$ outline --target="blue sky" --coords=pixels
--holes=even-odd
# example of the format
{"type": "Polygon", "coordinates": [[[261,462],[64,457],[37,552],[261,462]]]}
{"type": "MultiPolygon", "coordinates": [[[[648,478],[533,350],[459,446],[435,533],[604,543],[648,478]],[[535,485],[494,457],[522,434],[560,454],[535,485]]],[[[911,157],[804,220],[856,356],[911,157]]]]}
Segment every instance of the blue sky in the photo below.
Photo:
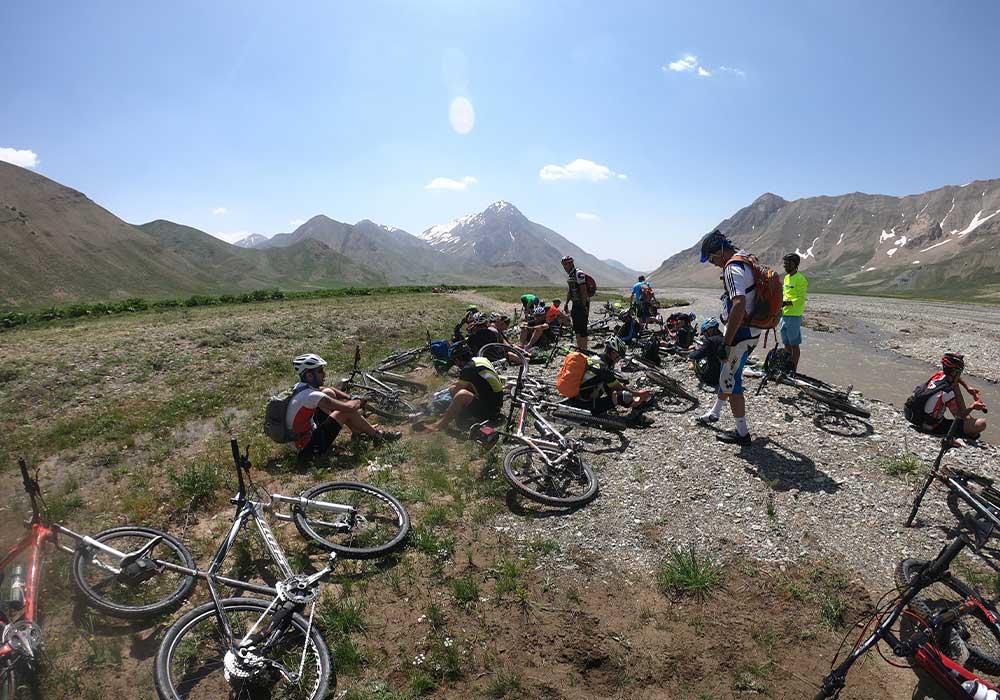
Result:
{"type": "Polygon", "coordinates": [[[367,218],[416,233],[503,199],[592,252],[649,270],[767,190],[788,198],[856,191],[901,195],[1000,175],[999,2],[744,2],[724,3],[425,0],[418,2],[217,2],[58,2],[7,0],[1,4],[0,155],[75,188],[131,223],[166,218],[233,239],[244,232],[281,233],[316,213],[351,222],[367,218]]]}

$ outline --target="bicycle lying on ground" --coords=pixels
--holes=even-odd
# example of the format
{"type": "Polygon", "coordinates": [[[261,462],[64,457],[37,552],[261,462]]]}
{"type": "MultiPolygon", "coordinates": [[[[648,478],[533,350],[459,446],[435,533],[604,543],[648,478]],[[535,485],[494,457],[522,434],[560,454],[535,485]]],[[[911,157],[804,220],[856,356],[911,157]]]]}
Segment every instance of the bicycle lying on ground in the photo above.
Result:
{"type": "Polygon", "coordinates": [[[419,411],[418,407],[401,395],[407,390],[426,391],[426,385],[418,382],[414,382],[402,377],[384,372],[372,373],[360,368],[361,346],[356,344],[353,368],[349,376],[342,379],[340,383],[340,390],[356,395],[365,400],[365,407],[382,417],[397,420],[402,420],[419,411]]]}
{"type": "Polygon", "coordinates": [[[156,657],[154,678],[161,700],[189,700],[215,698],[284,697],[320,700],[335,681],[329,650],[313,621],[320,582],[332,574],[335,557],[369,558],[386,554],[400,547],[409,530],[409,516],[396,499],[372,486],[351,482],[330,482],[314,486],[296,497],[262,493],[252,482],[247,454],[240,454],[236,439],[230,441],[239,486],[231,501],[236,507],[233,523],[206,570],[175,566],[165,568],[205,580],[212,600],[189,611],[168,629],[156,657]],[[245,523],[254,521],[281,579],[272,587],[221,576],[217,573],[245,523]],[[266,512],[283,521],[293,521],[302,535],[331,551],[328,566],[310,575],[293,572],[265,517],[266,512]],[[220,598],[217,584],[271,597],[271,601],[247,597],[220,598]],[[291,514],[280,513],[274,504],[289,504],[291,514]],[[308,619],[301,613],[309,606],[308,619]],[[247,494],[257,492],[258,501],[247,494]]]}
{"type": "MultiPolygon", "coordinates": [[[[997,697],[988,693],[999,690],[961,664],[965,664],[991,674],[1000,673],[1000,612],[971,586],[950,573],[950,564],[967,547],[982,555],[988,539],[1000,525],[1000,492],[992,490],[975,491],[966,487],[971,475],[981,482],[993,482],[977,475],[936,468],[932,476],[949,488],[949,497],[969,507],[961,515],[959,526],[950,542],[930,562],[906,558],[896,569],[897,597],[878,609],[873,620],[881,619],[874,632],[857,643],[848,657],[825,678],[816,696],[817,700],[837,697],[844,686],[847,672],[858,659],[884,641],[896,657],[905,658],[921,668],[954,699],[974,700],[997,697]]],[[[986,563],[996,569],[996,565],[986,558],[986,563]]]]}
{"type": "Polygon", "coordinates": [[[506,453],[503,463],[503,475],[513,488],[531,500],[547,505],[566,507],[581,506],[597,497],[599,487],[597,477],[588,463],[579,454],[579,443],[564,436],[540,414],[535,402],[524,388],[528,372],[528,355],[523,350],[513,349],[522,361],[511,395],[511,407],[505,430],[484,429],[485,423],[474,424],[470,432],[471,438],[490,445],[500,437],[520,444],[506,453]],[[528,419],[538,433],[537,437],[526,433],[528,419]]]}
{"type": "Polygon", "coordinates": [[[660,368],[637,353],[629,352],[622,367],[627,371],[641,370],[650,382],[662,388],[665,394],[696,404],[700,403],[698,399],[684,388],[680,381],[670,376],[660,368]]]}
{"type": "Polygon", "coordinates": [[[431,336],[429,331],[427,331],[427,342],[422,346],[401,351],[391,354],[379,362],[376,369],[379,372],[383,372],[400,367],[415,362],[420,359],[420,356],[425,353],[430,353],[432,357],[438,358],[442,348],[446,351],[449,344],[447,340],[432,341],[431,336]]]}
{"type": "Polygon", "coordinates": [[[790,354],[782,348],[776,347],[769,352],[764,362],[761,382],[755,393],[759,394],[770,381],[786,385],[797,389],[803,394],[836,410],[864,418],[870,417],[870,411],[856,402],[851,395],[854,386],[850,385],[844,390],[817,379],[791,370],[790,354]]]}
{"type": "Polygon", "coordinates": [[[30,476],[25,460],[21,457],[19,464],[23,485],[31,504],[32,516],[27,525],[29,531],[0,561],[0,571],[11,571],[14,597],[6,608],[13,613],[9,619],[0,611],[0,699],[13,700],[17,687],[15,675],[23,670],[32,671],[42,646],[42,630],[38,625],[41,578],[45,544],[50,544],[73,555],[71,570],[75,584],[93,607],[123,619],[145,619],[176,608],[191,592],[195,581],[185,576],[163,576],[165,562],[193,566],[193,560],[183,545],[169,535],[151,528],[126,526],[105,530],[92,537],[79,534],[57,523],[51,523],[39,505],[45,506],[37,479],[30,476]],[[103,572],[102,585],[95,584],[92,579],[93,571],[103,572]],[[26,566],[18,562],[26,551],[30,553],[26,566]],[[73,541],[74,547],[61,542],[60,537],[73,541]],[[156,549],[158,559],[151,556],[156,549]]]}

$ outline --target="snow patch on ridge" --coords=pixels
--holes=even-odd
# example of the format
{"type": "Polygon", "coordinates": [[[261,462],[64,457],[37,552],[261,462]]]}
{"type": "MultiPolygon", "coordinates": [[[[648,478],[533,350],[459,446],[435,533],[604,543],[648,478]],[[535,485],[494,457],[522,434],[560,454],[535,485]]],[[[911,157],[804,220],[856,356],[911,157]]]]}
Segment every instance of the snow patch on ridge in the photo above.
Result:
{"type": "Polygon", "coordinates": [[[445,224],[441,224],[433,226],[418,236],[422,239],[433,245],[437,245],[449,243],[460,240],[460,237],[453,235],[454,230],[472,221],[477,215],[473,214],[457,219],[445,224]]]}
{"type": "Polygon", "coordinates": [[[892,256],[897,252],[898,248],[894,247],[886,251],[887,256],[891,257],[892,256]]]}
{"type": "Polygon", "coordinates": [[[843,241],[845,233],[841,233],[836,245],[841,245],[843,241]]]}
{"type": "Polygon", "coordinates": [[[894,238],[894,233],[887,233],[885,229],[882,229],[881,234],[879,240],[879,245],[885,241],[889,239],[894,238]]]}
{"type": "Polygon", "coordinates": [[[943,231],[944,229],[944,223],[948,218],[953,210],[955,205],[955,197],[953,197],[951,207],[939,224],[943,231]]]}
{"type": "Polygon", "coordinates": [[[819,238],[814,238],[812,243],[809,247],[804,253],[799,250],[797,246],[795,253],[803,259],[811,257],[815,257],[814,252],[814,247],[819,238]]]}
{"type": "Polygon", "coordinates": [[[954,239],[949,238],[922,249],[921,248],[920,252],[925,252],[950,242],[954,239]]]}
{"type": "Polygon", "coordinates": [[[991,218],[1000,213],[1000,209],[981,219],[980,216],[984,210],[980,210],[966,228],[957,234],[960,237],[964,236],[977,228],[991,218]]]}
{"type": "Polygon", "coordinates": [[[894,241],[894,245],[898,247],[905,246],[908,241],[908,237],[904,235],[894,241]]]}

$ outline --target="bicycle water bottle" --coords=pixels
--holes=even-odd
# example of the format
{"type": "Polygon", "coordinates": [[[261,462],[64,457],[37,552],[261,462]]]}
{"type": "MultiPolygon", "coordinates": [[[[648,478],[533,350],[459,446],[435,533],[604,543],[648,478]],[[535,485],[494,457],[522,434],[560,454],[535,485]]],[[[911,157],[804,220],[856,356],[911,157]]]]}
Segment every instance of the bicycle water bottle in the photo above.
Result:
{"type": "Polygon", "coordinates": [[[975,700],[1000,700],[1000,693],[974,680],[970,680],[962,683],[962,688],[975,700]]]}
{"type": "Polygon", "coordinates": [[[19,563],[13,566],[11,570],[11,582],[9,592],[8,607],[13,610],[17,610],[23,607],[25,598],[24,590],[25,584],[25,568],[23,564],[19,563]]]}

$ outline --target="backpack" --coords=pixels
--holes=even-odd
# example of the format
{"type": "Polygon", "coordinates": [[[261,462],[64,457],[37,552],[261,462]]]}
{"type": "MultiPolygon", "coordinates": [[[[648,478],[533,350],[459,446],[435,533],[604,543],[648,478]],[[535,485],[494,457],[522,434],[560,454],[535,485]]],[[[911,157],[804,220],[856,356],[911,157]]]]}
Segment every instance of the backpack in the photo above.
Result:
{"type": "Polygon", "coordinates": [[[438,360],[449,360],[449,355],[450,343],[446,340],[437,340],[429,343],[429,347],[432,358],[438,360]]]}
{"type": "Polygon", "coordinates": [[[581,385],[588,366],[587,356],[579,352],[570,352],[565,359],[556,379],[556,387],[559,393],[568,398],[572,398],[579,395],[581,385]]]}
{"type": "Polygon", "coordinates": [[[584,272],[586,288],[588,293],[588,297],[592,297],[596,294],[597,288],[596,282],[593,277],[588,274],[589,273],[584,272]]]}
{"type": "Polygon", "coordinates": [[[653,300],[654,296],[652,288],[647,284],[643,284],[640,288],[640,296],[641,300],[645,301],[649,301],[653,300]]]}
{"type": "Polygon", "coordinates": [[[755,255],[742,256],[734,255],[730,260],[744,263],[750,266],[755,283],[747,290],[755,289],[756,293],[754,308],[747,318],[743,320],[743,324],[758,329],[775,329],[782,314],[783,288],[780,276],[772,269],[759,263],[755,255]]]}
{"type": "Polygon", "coordinates": [[[904,403],[904,417],[912,424],[919,427],[935,422],[934,418],[925,412],[926,401],[936,392],[949,390],[951,385],[945,378],[937,382],[927,382],[916,386],[911,395],[904,403]]]}
{"type": "Polygon", "coordinates": [[[264,423],[264,433],[275,442],[281,444],[291,442],[302,435],[293,433],[287,428],[286,419],[288,407],[292,398],[300,392],[310,388],[309,385],[304,385],[297,389],[293,387],[277,395],[270,397],[266,407],[264,423]]]}
{"type": "Polygon", "coordinates": [[[641,355],[642,359],[658,367],[661,366],[661,359],[659,342],[654,339],[643,344],[642,346],[641,355]]]}

